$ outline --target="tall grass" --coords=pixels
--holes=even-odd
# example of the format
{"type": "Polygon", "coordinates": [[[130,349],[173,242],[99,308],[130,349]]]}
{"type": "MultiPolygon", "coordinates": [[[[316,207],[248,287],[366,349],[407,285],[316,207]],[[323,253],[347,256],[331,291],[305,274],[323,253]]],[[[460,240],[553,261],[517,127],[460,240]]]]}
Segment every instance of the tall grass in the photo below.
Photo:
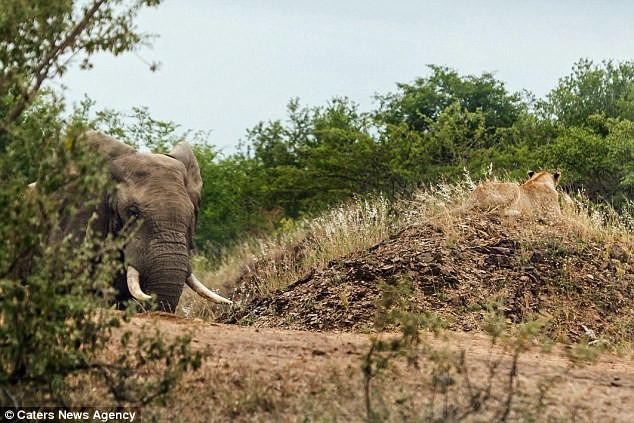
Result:
{"type": "Polygon", "coordinates": [[[572,194],[564,193],[559,197],[562,205],[562,213],[568,224],[568,229],[574,232],[578,237],[610,242],[618,240],[628,243],[633,241],[634,219],[634,203],[628,202],[624,208],[617,210],[608,203],[593,203],[582,191],[572,194]]]}
{"type": "MultiPolygon", "coordinates": [[[[194,269],[203,283],[213,288],[229,291],[235,288],[241,277],[249,279],[249,294],[265,296],[296,281],[311,272],[323,269],[333,260],[371,247],[408,227],[425,223],[430,223],[440,227],[448,238],[460,239],[461,214],[455,212],[465,205],[476,185],[467,174],[460,183],[443,183],[418,190],[410,198],[392,202],[383,196],[358,199],[332,209],[312,219],[282,222],[282,227],[274,234],[266,238],[248,240],[225,254],[220,262],[213,267],[203,256],[194,259],[194,269]]],[[[620,213],[606,205],[596,205],[581,193],[573,196],[561,192],[562,218],[557,222],[551,222],[559,237],[573,235],[578,238],[598,240],[608,244],[618,241],[632,247],[634,243],[632,231],[634,221],[631,213],[620,213]]],[[[183,297],[181,311],[187,315],[200,315],[200,309],[203,305],[193,296],[186,293],[183,297]]],[[[535,223],[528,220],[514,227],[521,231],[518,235],[530,240],[544,235],[542,231],[534,231],[535,223]]]]}
{"type": "Polygon", "coordinates": [[[245,273],[256,272],[267,280],[258,286],[259,293],[264,295],[295,281],[312,269],[320,269],[333,259],[368,248],[385,239],[404,226],[403,217],[385,197],[378,196],[368,199],[359,199],[332,209],[313,219],[303,220],[295,222],[285,221],[277,233],[267,238],[249,240],[226,254],[217,270],[208,275],[209,283],[217,286],[228,280],[236,280],[245,273]]]}

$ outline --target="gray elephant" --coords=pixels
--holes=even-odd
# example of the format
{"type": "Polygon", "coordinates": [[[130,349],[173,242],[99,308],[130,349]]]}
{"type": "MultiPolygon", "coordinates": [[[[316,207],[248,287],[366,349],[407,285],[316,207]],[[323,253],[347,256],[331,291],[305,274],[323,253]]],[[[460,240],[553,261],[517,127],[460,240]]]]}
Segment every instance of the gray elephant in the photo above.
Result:
{"type": "Polygon", "coordinates": [[[91,217],[96,212],[91,224],[93,231],[104,237],[108,234],[121,235],[126,223],[137,221],[140,223],[120,253],[126,271],[116,275],[115,283],[117,304],[132,298],[144,303],[151,298],[150,294],[156,294],[159,309],[174,313],[185,283],[202,297],[214,302],[231,304],[231,301],[214,293],[204,286],[192,273],[189,254],[193,246],[193,239],[201,196],[202,181],[198,164],[189,145],[185,143],[178,143],[170,154],[143,153],[105,134],[95,131],[85,131],[77,142],[86,143],[90,149],[105,157],[111,176],[117,183],[117,188],[110,194],[98,193],[101,199],[93,209],[83,210],[62,223],[51,237],[53,242],[59,241],[68,234],[74,234],[79,241],[84,237],[91,217]]]}

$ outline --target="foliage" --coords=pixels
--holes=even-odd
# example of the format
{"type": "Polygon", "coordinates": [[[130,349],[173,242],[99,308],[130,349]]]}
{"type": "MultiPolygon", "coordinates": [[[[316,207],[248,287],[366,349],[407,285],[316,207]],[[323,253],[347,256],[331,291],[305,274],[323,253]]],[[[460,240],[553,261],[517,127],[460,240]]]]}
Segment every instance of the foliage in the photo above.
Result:
{"type": "Polygon", "coordinates": [[[237,156],[225,158],[221,158],[218,153],[212,146],[205,144],[196,144],[193,149],[198,161],[203,181],[202,202],[200,210],[196,236],[197,242],[215,262],[226,248],[245,238],[246,234],[263,236],[273,230],[272,221],[277,219],[273,212],[265,211],[263,205],[263,195],[258,177],[259,173],[256,165],[252,160],[237,156]]]}
{"type": "MultiPolygon", "coordinates": [[[[159,4],[155,0],[78,2],[74,1],[37,1],[3,0],[0,15],[0,176],[2,183],[0,194],[0,313],[0,402],[1,406],[50,405],[68,405],[68,377],[90,374],[102,375],[101,383],[115,383],[131,365],[125,357],[114,364],[101,361],[100,355],[112,339],[112,330],[120,326],[120,317],[103,310],[113,295],[110,283],[124,239],[101,239],[88,230],[82,239],[67,237],[59,243],[48,243],[49,236],[58,224],[114,188],[100,158],[86,153],[77,139],[81,126],[79,113],[73,125],[67,125],[62,118],[65,105],[59,94],[41,88],[45,82],[62,74],[76,57],[83,57],[82,67],[90,67],[89,57],[102,50],[117,55],[134,49],[149,38],[136,31],[133,20],[142,6],[159,4]],[[105,372],[115,372],[115,377],[107,377],[105,372]],[[36,180],[34,188],[27,185],[36,180]]],[[[135,361],[147,367],[164,360],[165,372],[152,384],[134,386],[143,399],[164,395],[183,370],[198,366],[202,356],[190,353],[188,338],[178,339],[169,346],[157,337],[139,341],[135,361]]]]}
{"type": "Polygon", "coordinates": [[[289,120],[286,126],[280,121],[261,123],[247,133],[250,144],[244,157],[252,159],[261,171],[267,200],[264,206],[270,210],[280,206],[288,217],[296,218],[303,213],[318,212],[330,205],[343,201],[357,194],[380,191],[381,182],[390,170],[385,164],[384,153],[369,133],[369,124],[367,116],[358,112],[358,106],[344,98],[335,98],[324,107],[301,108],[297,100],[293,100],[288,104],[289,120]]]}
{"type": "Polygon", "coordinates": [[[198,237],[199,245],[215,258],[225,250],[251,236],[266,236],[281,227],[282,222],[315,215],[353,198],[381,194],[390,199],[406,197],[421,184],[430,185],[442,180],[457,181],[465,171],[477,178],[492,169],[494,175],[519,180],[531,169],[562,170],[564,189],[574,190],[583,189],[595,200],[607,200],[620,207],[631,201],[632,173],[631,121],[634,66],[631,62],[594,64],[582,59],[545,99],[536,101],[530,93],[509,93],[504,84],[490,73],[463,76],[448,67],[430,66],[430,75],[408,83],[397,84],[396,92],[376,96],[377,108],[365,112],[349,99],[335,97],[323,106],[303,106],[297,98],[289,101],[286,119],[259,123],[247,132],[247,136],[237,153],[223,157],[210,146],[196,150],[205,184],[198,237]]]}
{"type": "MultiPolygon", "coordinates": [[[[2,193],[3,210],[14,213],[5,213],[1,230],[6,243],[0,250],[0,269],[2,316],[1,339],[6,340],[2,345],[2,370],[0,380],[6,394],[19,386],[18,391],[29,390],[23,385],[49,387],[51,396],[58,398],[64,375],[76,369],[86,367],[96,351],[104,346],[106,331],[117,322],[107,319],[95,319],[95,308],[111,295],[105,282],[116,270],[109,259],[116,253],[119,245],[111,240],[99,244],[89,233],[79,247],[69,237],[60,244],[47,244],[47,235],[55,224],[78,207],[91,186],[105,187],[107,179],[105,175],[92,172],[92,177],[82,177],[66,172],[67,166],[57,167],[75,157],[73,161],[81,169],[94,169],[94,160],[87,158],[82,161],[62,143],[51,160],[41,162],[42,176],[36,188],[30,189],[16,183],[11,184],[2,193]],[[61,187],[70,185],[77,187],[78,196],[62,198],[56,193],[61,187]],[[95,267],[85,266],[87,262],[97,263],[95,267]]],[[[4,395],[3,405],[8,400],[4,395]]]]}
{"type": "Polygon", "coordinates": [[[565,172],[568,185],[580,189],[584,188],[592,198],[604,198],[618,204],[633,198],[634,178],[632,163],[634,159],[634,122],[622,119],[607,119],[603,116],[593,115],[588,119],[585,127],[573,127],[562,129],[550,147],[549,153],[552,161],[559,163],[559,167],[565,172]],[[593,122],[597,125],[590,126],[593,122]]]}
{"type": "Polygon", "coordinates": [[[133,21],[140,9],[145,6],[157,5],[159,0],[116,0],[112,1],[98,0],[86,3],[69,0],[51,2],[43,0],[27,2],[19,0],[3,0],[0,16],[1,37],[0,42],[0,89],[5,109],[0,122],[0,135],[8,132],[13,124],[31,103],[40,90],[45,81],[62,75],[78,54],[82,57],[81,68],[90,68],[90,56],[103,51],[118,55],[132,50],[141,43],[147,41],[148,36],[135,31],[133,21]]]}
{"type": "Polygon", "coordinates": [[[549,136],[543,142],[544,157],[564,171],[567,187],[578,190],[586,190],[592,199],[608,201],[620,207],[632,200],[632,123],[634,119],[634,62],[630,61],[619,63],[605,61],[599,66],[588,60],[580,60],[573,68],[572,74],[561,79],[557,87],[549,93],[546,100],[538,104],[537,113],[543,117],[542,124],[549,136]]]}
{"type": "MultiPolygon", "coordinates": [[[[158,153],[168,153],[174,145],[190,134],[188,131],[184,134],[176,132],[180,126],[170,121],[162,121],[152,118],[147,107],[133,107],[130,113],[126,113],[109,109],[93,111],[96,102],[87,97],[74,108],[71,118],[74,126],[91,128],[102,131],[137,149],[146,149],[158,153]]],[[[198,136],[202,134],[193,134],[198,136]]]]}
{"type": "Polygon", "coordinates": [[[560,79],[557,87],[551,91],[540,105],[541,113],[546,117],[565,127],[577,127],[589,125],[588,119],[593,115],[600,115],[606,118],[621,118],[634,121],[634,62],[630,61],[618,63],[611,61],[605,61],[600,65],[595,65],[591,60],[583,59],[574,65],[571,74],[560,79]]]}
{"type": "Polygon", "coordinates": [[[479,110],[483,112],[485,122],[487,127],[510,127],[517,119],[523,107],[520,94],[509,94],[501,81],[496,80],[492,73],[485,73],[481,76],[473,76],[461,77],[456,70],[445,67],[430,65],[431,75],[426,78],[418,78],[412,84],[397,83],[398,92],[376,97],[381,105],[380,110],[384,120],[389,123],[406,122],[410,128],[419,132],[427,132],[430,128],[430,123],[438,120],[439,116],[449,107],[458,101],[460,109],[473,113],[479,110]]]}

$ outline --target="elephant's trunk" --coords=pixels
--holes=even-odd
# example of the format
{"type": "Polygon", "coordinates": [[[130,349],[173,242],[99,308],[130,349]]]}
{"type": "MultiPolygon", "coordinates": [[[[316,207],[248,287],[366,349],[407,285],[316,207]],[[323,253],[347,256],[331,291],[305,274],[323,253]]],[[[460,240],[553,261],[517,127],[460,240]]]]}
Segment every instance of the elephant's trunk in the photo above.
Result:
{"type": "Polygon", "coordinates": [[[162,239],[157,236],[162,242],[152,242],[144,255],[147,260],[142,260],[143,266],[139,270],[141,274],[141,285],[146,294],[155,294],[159,310],[175,313],[185,282],[190,273],[189,255],[185,235],[178,232],[164,231],[162,239]]]}
{"type": "Polygon", "coordinates": [[[163,263],[157,270],[150,269],[146,274],[147,277],[144,284],[145,291],[150,294],[155,293],[159,310],[174,313],[178,304],[182,292],[183,286],[188,275],[187,266],[183,269],[175,267],[163,263]]]}
{"type": "Polygon", "coordinates": [[[131,295],[141,302],[147,301],[151,297],[146,294],[155,294],[159,310],[175,313],[185,283],[200,296],[210,301],[227,304],[233,304],[230,300],[224,298],[205,287],[191,272],[187,239],[182,231],[168,231],[164,230],[161,234],[154,237],[155,241],[150,243],[149,247],[145,250],[136,250],[137,264],[134,268],[131,262],[128,267],[128,289],[131,295]]]}

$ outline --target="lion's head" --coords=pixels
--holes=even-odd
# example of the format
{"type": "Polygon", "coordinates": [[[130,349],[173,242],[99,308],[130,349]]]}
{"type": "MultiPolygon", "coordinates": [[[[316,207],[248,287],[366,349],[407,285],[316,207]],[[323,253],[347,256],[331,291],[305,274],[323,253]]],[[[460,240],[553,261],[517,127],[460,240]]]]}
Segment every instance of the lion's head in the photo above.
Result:
{"type": "Polygon", "coordinates": [[[556,172],[552,174],[547,171],[536,172],[529,170],[528,175],[529,179],[521,186],[526,186],[527,184],[540,183],[547,184],[552,186],[552,188],[556,188],[558,184],[561,174],[560,172],[556,172]]]}

